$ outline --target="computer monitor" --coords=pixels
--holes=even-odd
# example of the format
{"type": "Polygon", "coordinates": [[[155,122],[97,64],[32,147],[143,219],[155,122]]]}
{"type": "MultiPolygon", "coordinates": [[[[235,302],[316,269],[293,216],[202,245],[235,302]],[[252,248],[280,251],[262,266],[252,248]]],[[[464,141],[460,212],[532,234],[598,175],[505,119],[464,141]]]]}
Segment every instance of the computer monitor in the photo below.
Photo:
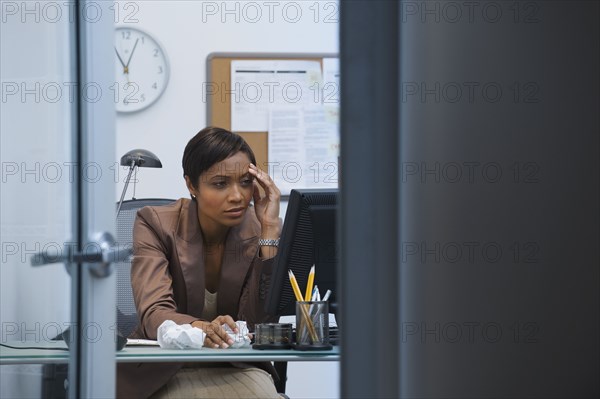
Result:
{"type": "Polygon", "coordinates": [[[314,284],[317,285],[322,297],[328,289],[332,291],[329,301],[330,312],[335,314],[338,306],[337,300],[336,273],[339,250],[336,237],[336,224],[338,204],[338,189],[292,189],[290,195],[277,255],[274,260],[274,267],[265,309],[270,315],[290,315],[295,313],[295,303],[296,299],[289,281],[288,270],[292,270],[302,291],[306,288],[310,268],[315,264],[315,273],[314,284]]]}

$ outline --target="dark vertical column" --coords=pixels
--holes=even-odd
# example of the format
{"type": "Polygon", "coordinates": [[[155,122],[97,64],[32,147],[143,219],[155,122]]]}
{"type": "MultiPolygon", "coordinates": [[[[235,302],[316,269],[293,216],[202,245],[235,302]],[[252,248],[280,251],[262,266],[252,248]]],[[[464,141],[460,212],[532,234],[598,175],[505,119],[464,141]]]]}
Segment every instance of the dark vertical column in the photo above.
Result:
{"type": "Polygon", "coordinates": [[[401,251],[400,262],[401,322],[400,339],[402,397],[521,398],[597,397],[600,393],[599,302],[599,156],[600,62],[599,2],[588,1],[477,1],[473,2],[407,1],[400,4],[401,114],[401,251]]]}
{"type": "Polygon", "coordinates": [[[399,40],[398,9],[399,3],[394,1],[348,1],[341,3],[341,151],[341,244],[342,250],[339,274],[341,282],[342,307],[340,324],[343,332],[341,340],[343,354],[341,372],[341,397],[348,398],[398,397],[399,345],[393,334],[399,309],[397,244],[399,227],[398,220],[398,116],[398,44],[399,40]]]}

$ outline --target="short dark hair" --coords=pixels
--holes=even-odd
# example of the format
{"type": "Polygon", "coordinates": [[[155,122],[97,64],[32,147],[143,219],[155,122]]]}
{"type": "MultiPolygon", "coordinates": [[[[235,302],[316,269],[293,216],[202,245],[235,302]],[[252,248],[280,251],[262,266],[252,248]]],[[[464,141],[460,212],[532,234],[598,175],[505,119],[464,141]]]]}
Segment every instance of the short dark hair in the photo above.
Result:
{"type": "Polygon", "coordinates": [[[241,151],[247,155],[252,163],[256,165],[256,161],[255,156],[252,150],[245,140],[239,135],[222,128],[216,127],[206,127],[199,132],[188,142],[183,153],[182,164],[184,176],[188,176],[192,185],[196,188],[200,175],[211,168],[215,164],[224,160],[230,157],[241,151]]]}

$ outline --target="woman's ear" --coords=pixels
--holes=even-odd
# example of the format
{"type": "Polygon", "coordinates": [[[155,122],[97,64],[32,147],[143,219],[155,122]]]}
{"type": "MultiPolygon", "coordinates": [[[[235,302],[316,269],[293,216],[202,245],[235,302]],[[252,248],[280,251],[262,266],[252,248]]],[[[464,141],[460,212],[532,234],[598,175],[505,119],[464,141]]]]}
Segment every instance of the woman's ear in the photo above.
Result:
{"type": "Polygon", "coordinates": [[[191,196],[194,197],[196,194],[196,190],[193,185],[189,176],[185,175],[184,177],[186,182],[186,185],[191,196]]]}

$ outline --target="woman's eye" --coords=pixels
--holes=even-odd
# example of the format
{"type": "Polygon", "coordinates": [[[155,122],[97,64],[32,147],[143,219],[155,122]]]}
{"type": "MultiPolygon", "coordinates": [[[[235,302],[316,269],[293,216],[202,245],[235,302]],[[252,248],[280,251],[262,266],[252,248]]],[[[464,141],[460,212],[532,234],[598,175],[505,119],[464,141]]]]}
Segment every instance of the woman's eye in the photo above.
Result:
{"type": "Polygon", "coordinates": [[[213,185],[218,188],[221,188],[226,186],[226,182],[224,181],[216,181],[218,182],[213,182],[213,185]]]}
{"type": "Polygon", "coordinates": [[[241,183],[241,184],[246,186],[251,185],[252,185],[253,181],[254,180],[249,178],[247,179],[243,179],[241,183]]]}

